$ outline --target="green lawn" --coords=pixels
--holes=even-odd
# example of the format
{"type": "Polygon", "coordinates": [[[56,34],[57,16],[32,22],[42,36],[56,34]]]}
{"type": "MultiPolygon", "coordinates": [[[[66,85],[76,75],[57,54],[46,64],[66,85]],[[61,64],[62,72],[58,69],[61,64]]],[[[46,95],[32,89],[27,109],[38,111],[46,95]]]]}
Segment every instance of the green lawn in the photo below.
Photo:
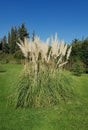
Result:
{"type": "Polygon", "coordinates": [[[74,82],[74,90],[75,92],[73,101],[66,103],[62,103],[57,106],[55,106],[51,108],[46,108],[20,109],[16,109],[9,105],[8,104],[8,98],[12,96],[11,93],[13,89],[14,91],[15,82],[17,79],[22,69],[22,66],[20,65],[12,65],[6,64],[8,65],[3,65],[3,66],[6,71],[7,72],[0,72],[0,130],[88,130],[88,75],[82,75],[81,77],[77,77],[73,76],[74,82]]]}

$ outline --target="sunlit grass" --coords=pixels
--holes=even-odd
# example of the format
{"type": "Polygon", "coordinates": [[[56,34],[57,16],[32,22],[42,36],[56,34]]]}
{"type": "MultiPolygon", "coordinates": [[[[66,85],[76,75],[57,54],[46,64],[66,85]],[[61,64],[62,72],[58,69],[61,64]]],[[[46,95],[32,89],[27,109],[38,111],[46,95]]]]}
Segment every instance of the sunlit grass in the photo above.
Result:
{"type": "MultiPolygon", "coordinates": [[[[8,98],[12,92],[14,89],[15,91],[15,83],[17,80],[21,70],[22,70],[22,66],[20,65],[10,65],[9,64],[2,66],[5,68],[6,72],[2,73],[0,73],[0,130],[87,130],[88,128],[88,86],[88,75],[82,75],[81,77],[77,77],[73,76],[74,81],[75,80],[74,84],[75,88],[75,97],[71,102],[63,103],[63,102],[58,105],[52,107],[42,108],[21,109],[15,109],[12,105],[8,105],[8,98]]],[[[65,72],[66,73],[69,75],[71,73],[65,72]]]]}

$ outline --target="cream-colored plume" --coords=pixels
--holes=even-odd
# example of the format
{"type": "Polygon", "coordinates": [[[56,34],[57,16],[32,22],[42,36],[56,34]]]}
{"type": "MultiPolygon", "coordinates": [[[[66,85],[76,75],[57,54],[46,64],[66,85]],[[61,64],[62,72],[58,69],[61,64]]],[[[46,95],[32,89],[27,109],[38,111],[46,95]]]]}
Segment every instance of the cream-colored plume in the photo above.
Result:
{"type": "Polygon", "coordinates": [[[57,32],[55,35],[55,38],[52,37],[51,44],[52,49],[51,47],[52,50],[52,55],[55,59],[57,57],[59,49],[58,39],[57,32]]]}
{"type": "Polygon", "coordinates": [[[18,41],[21,42],[16,44],[20,47],[20,48],[22,52],[26,58],[32,59],[32,62],[37,62],[39,59],[39,54],[41,54],[41,59],[42,61],[46,61],[48,63],[51,57],[55,59],[57,59],[57,63],[56,63],[59,67],[62,66],[67,63],[68,60],[70,55],[72,46],[68,49],[68,52],[67,49],[68,47],[63,40],[61,41],[58,40],[58,37],[56,32],[54,39],[53,37],[51,40],[51,50],[49,51],[49,47],[50,39],[49,37],[45,42],[42,42],[38,36],[35,36],[34,41],[30,40],[29,40],[26,38],[24,38],[24,42],[21,40],[18,41]],[[64,57],[66,56],[66,60],[63,59],[65,59],[64,57]],[[49,52],[49,53],[48,55],[48,50],[49,52]]]}

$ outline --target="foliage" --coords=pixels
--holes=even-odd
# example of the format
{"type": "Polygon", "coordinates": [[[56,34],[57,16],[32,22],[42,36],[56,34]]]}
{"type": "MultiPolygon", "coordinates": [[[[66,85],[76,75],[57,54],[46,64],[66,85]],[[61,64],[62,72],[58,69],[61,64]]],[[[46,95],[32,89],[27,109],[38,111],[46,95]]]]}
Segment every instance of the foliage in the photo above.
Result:
{"type": "Polygon", "coordinates": [[[29,37],[29,33],[28,33],[24,23],[22,23],[20,27],[19,25],[18,32],[18,37],[23,41],[24,41],[24,37],[28,38],[29,37]]]}
{"type": "Polygon", "coordinates": [[[83,74],[85,70],[84,68],[84,64],[82,62],[78,61],[74,63],[72,67],[72,70],[73,74],[77,76],[81,76],[82,72],[83,74]]]}
{"type": "Polygon", "coordinates": [[[78,40],[75,39],[72,43],[72,49],[71,54],[71,58],[75,60],[77,59],[77,60],[81,58],[81,54],[82,52],[81,51],[82,47],[81,49],[82,42],[78,40]]]}
{"type": "Polygon", "coordinates": [[[9,53],[13,54],[14,52],[15,54],[15,51],[19,50],[19,49],[16,43],[20,37],[20,39],[23,39],[25,35],[27,38],[29,34],[28,35],[27,30],[24,23],[18,28],[14,27],[12,27],[10,32],[8,34],[8,39],[9,53]]]}
{"type": "Polygon", "coordinates": [[[24,57],[21,51],[19,50],[15,51],[15,53],[13,55],[14,59],[15,59],[17,64],[19,64],[23,63],[24,59],[24,57]]]}
{"type": "Polygon", "coordinates": [[[88,38],[84,40],[82,44],[82,51],[81,49],[82,53],[81,58],[86,67],[85,66],[87,74],[88,72],[88,38]]]}
{"type": "Polygon", "coordinates": [[[1,52],[0,53],[0,63],[5,64],[10,63],[14,63],[15,65],[16,61],[16,60],[13,56],[13,55],[6,53],[8,54],[1,52]]]}
{"type": "Polygon", "coordinates": [[[20,59],[24,59],[24,57],[21,51],[22,50],[19,50],[14,53],[14,58],[20,59]]]}
{"type": "Polygon", "coordinates": [[[12,27],[11,30],[10,34],[9,32],[8,35],[8,43],[9,49],[9,53],[13,54],[15,52],[17,39],[17,31],[16,27],[12,27]]]}
{"type": "Polygon", "coordinates": [[[1,49],[3,53],[9,53],[9,48],[7,43],[7,39],[5,35],[1,40],[0,43],[0,51],[1,49]]]}
{"type": "MultiPolygon", "coordinates": [[[[30,107],[28,108],[35,107],[44,107],[53,106],[58,104],[62,102],[63,101],[67,101],[71,99],[73,95],[72,80],[72,78],[68,75],[67,74],[65,75],[63,71],[56,69],[56,70],[46,66],[47,67],[42,68],[42,71],[40,71],[38,77],[38,81],[36,85],[35,79],[34,81],[35,76],[33,72],[30,72],[30,75],[29,73],[24,71],[20,78],[20,80],[18,80],[17,87],[18,87],[17,92],[16,99],[17,97],[16,106],[18,108],[22,108],[30,107]]],[[[30,66],[29,69],[31,69],[30,66]]]]}
{"type": "Polygon", "coordinates": [[[87,38],[81,41],[77,39],[75,39],[72,43],[72,49],[70,57],[70,61],[69,59],[70,63],[69,61],[70,66],[70,70],[75,62],[79,62],[79,61],[83,63],[85,66],[84,66],[87,73],[88,69],[88,38],[87,38]]]}

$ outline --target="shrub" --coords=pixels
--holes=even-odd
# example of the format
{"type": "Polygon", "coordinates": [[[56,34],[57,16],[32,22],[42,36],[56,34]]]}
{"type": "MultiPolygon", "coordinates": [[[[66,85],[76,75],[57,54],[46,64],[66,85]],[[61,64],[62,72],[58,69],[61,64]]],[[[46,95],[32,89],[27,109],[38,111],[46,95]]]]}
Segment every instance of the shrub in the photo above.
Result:
{"type": "Polygon", "coordinates": [[[72,71],[74,75],[78,76],[82,76],[80,75],[85,71],[84,66],[82,62],[78,61],[79,62],[74,63],[72,67],[72,71]]]}
{"type": "Polygon", "coordinates": [[[24,57],[21,51],[22,50],[19,50],[14,53],[14,58],[20,59],[24,59],[24,57]]]}
{"type": "Polygon", "coordinates": [[[10,63],[14,63],[12,64],[16,63],[16,61],[14,57],[12,56],[14,55],[3,53],[1,53],[0,56],[0,63],[5,64],[10,63]]]}

